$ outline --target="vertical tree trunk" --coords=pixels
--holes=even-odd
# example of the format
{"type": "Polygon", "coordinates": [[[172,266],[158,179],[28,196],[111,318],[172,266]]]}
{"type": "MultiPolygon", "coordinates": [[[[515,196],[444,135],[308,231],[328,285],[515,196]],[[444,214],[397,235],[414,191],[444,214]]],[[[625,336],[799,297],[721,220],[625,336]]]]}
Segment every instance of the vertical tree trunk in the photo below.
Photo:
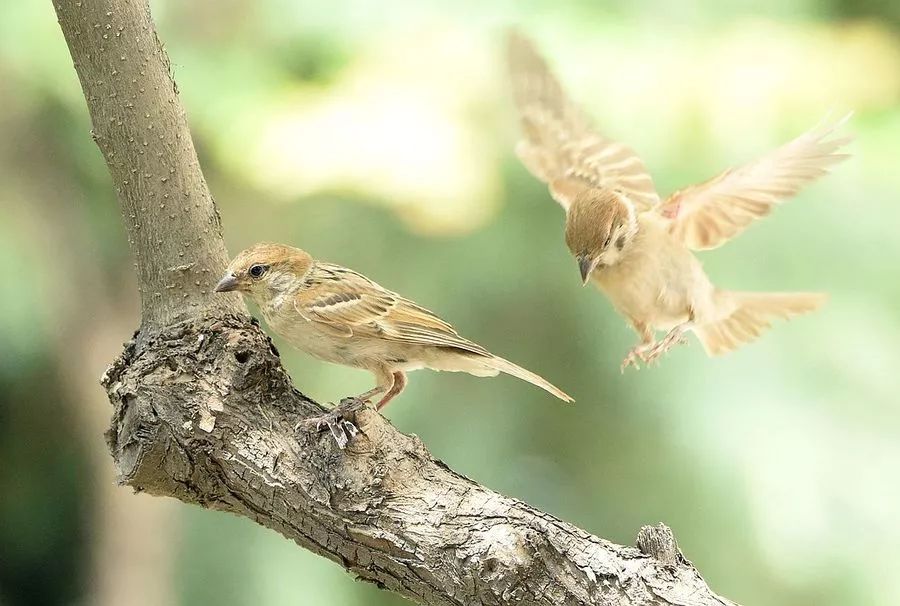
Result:
{"type": "Polygon", "coordinates": [[[147,2],[140,0],[59,0],[53,3],[83,89],[93,125],[92,135],[103,154],[115,186],[139,279],[143,327],[151,328],[202,315],[244,310],[237,295],[219,296],[211,291],[228,260],[221,232],[221,222],[199,165],[183,108],[179,100],[166,52],[158,40],[147,2]]]}

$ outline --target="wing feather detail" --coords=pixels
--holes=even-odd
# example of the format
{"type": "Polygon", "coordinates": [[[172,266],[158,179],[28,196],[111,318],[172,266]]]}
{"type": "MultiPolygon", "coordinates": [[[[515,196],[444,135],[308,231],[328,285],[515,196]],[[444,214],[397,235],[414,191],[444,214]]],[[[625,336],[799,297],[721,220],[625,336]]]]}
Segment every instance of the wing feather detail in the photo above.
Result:
{"type": "Polygon", "coordinates": [[[490,353],[482,347],[460,336],[451,325],[423,307],[388,290],[355,271],[334,264],[317,263],[307,275],[308,287],[295,296],[294,305],[298,312],[307,320],[325,325],[327,329],[347,337],[356,336],[382,339],[410,344],[454,348],[476,354],[491,357],[490,353]]]}
{"type": "Polygon", "coordinates": [[[514,31],[508,38],[508,61],[515,104],[518,111],[523,138],[516,147],[516,153],[526,167],[535,177],[548,184],[554,199],[567,209],[571,203],[573,192],[591,187],[611,188],[625,194],[636,206],[639,211],[648,210],[660,201],[652,180],[642,160],[628,147],[620,143],[607,139],[594,130],[591,122],[581,109],[568,98],[562,87],[530,40],[514,31]],[[554,185],[560,181],[568,182],[567,186],[554,185]]]}
{"type": "Polygon", "coordinates": [[[827,174],[829,167],[847,158],[848,154],[838,152],[852,137],[832,138],[833,133],[849,119],[849,115],[832,124],[823,123],[768,154],[743,166],[731,169],[706,182],[683,189],[670,196],[657,210],[671,221],[670,233],[694,251],[716,248],[740,233],[756,220],[767,215],[780,203],[796,194],[806,185],[827,174]]]}

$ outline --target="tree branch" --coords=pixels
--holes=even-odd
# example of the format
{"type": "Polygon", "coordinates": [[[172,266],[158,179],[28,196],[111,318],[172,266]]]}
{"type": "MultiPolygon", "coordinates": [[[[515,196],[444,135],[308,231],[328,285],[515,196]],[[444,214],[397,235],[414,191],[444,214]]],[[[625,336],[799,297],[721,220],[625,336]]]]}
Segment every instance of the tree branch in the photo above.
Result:
{"type": "Polygon", "coordinates": [[[217,313],[238,312],[246,309],[237,295],[217,296],[211,290],[228,262],[218,213],[202,174],[165,51],[157,37],[146,0],[56,0],[54,6],[84,92],[93,125],[92,136],[102,152],[115,185],[130,246],[138,274],[142,306],[142,324],[149,329],[177,321],[217,313]]]}
{"type": "Polygon", "coordinates": [[[145,0],[56,0],[56,10],[87,100],[96,139],[114,179],[141,286],[143,322],[140,330],[101,380],[115,409],[107,439],[122,483],[153,494],[243,515],[336,562],[363,579],[427,605],[597,604],[706,606],[732,603],[716,596],[678,550],[670,531],[663,526],[643,528],[636,548],[618,546],[466,479],[433,458],[416,437],[400,434],[379,413],[349,402],[344,412],[362,430],[345,451],[338,449],[329,435],[304,422],[324,409],[295,390],[280,364],[276,350],[236,297],[212,296],[213,283],[227,262],[217,211],[201,174],[182,108],[145,0]]]}

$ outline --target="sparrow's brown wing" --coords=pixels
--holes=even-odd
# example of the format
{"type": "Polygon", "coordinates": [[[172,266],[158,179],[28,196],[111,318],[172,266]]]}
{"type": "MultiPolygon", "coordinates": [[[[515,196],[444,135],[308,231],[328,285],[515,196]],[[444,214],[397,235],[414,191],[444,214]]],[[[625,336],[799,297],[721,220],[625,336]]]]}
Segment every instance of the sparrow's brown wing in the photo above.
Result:
{"type": "Polygon", "coordinates": [[[298,293],[294,300],[294,305],[300,315],[311,321],[325,324],[349,337],[355,334],[370,331],[376,321],[383,317],[397,305],[397,299],[393,294],[379,287],[361,275],[341,266],[324,263],[315,263],[307,274],[308,287],[298,293]]]}
{"type": "Polygon", "coordinates": [[[825,123],[800,136],[765,156],[743,166],[728,170],[711,180],[679,191],[670,196],[657,210],[672,221],[670,232],[692,250],[700,250],[716,248],[745,229],[754,221],[769,214],[775,206],[798,192],[803,186],[828,173],[828,167],[849,156],[838,152],[852,137],[828,139],[830,135],[848,119],[849,115],[834,124],[825,123]]]}
{"type": "Polygon", "coordinates": [[[297,310],[304,318],[316,322],[345,337],[360,337],[377,338],[401,343],[454,348],[485,356],[492,356],[484,348],[459,336],[452,326],[426,309],[384,288],[355,271],[340,266],[324,263],[317,263],[308,274],[309,287],[297,295],[294,302],[297,310]]]}
{"type": "Polygon", "coordinates": [[[531,173],[549,186],[554,199],[567,209],[575,195],[588,186],[614,189],[626,195],[635,205],[639,211],[648,210],[660,201],[652,180],[640,158],[628,146],[606,139],[594,130],[590,121],[576,105],[567,97],[560,84],[530,40],[516,32],[511,32],[508,41],[508,60],[514,99],[519,115],[524,138],[516,147],[517,154],[531,173]]]}

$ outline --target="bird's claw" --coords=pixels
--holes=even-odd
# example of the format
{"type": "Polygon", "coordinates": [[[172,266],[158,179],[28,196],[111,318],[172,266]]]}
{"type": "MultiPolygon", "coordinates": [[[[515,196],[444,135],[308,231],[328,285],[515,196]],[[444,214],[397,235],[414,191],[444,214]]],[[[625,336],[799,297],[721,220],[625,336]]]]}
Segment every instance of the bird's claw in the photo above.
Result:
{"type": "Polygon", "coordinates": [[[646,344],[640,344],[631,349],[626,356],[621,365],[620,369],[623,374],[629,366],[634,366],[638,371],[640,368],[639,360],[646,366],[658,361],[660,357],[674,346],[687,343],[686,339],[681,331],[673,330],[667,334],[664,338],[659,341],[646,344]]]}
{"type": "Polygon", "coordinates": [[[682,332],[673,330],[669,333],[661,340],[653,345],[646,354],[645,361],[648,364],[658,361],[661,356],[669,351],[672,347],[683,344],[687,344],[687,341],[682,332]]]}
{"type": "Polygon", "coordinates": [[[351,422],[345,419],[340,418],[335,420],[329,419],[320,419],[316,424],[317,431],[322,431],[323,427],[327,427],[340,450],[345,449],[347,445],[359,432],[358,428],[351,422]]]}
{"type": "Polygon", "coordinates": [[[339,449],[343,450],[361,431],[348,417],[353,415],[353,411],[348,409],[361,403],[357,398],[348,398],[341,401],[340,405],[334,407],[329,411],[320,416],[304,420],[302,423],[308,426],[313,426],[317,432],[323,431],[327,428],[339,449]]]}
{"type": "Polygon", "coordinates": [[[635,370],[640,370],[641,367],[639,361],[645,363],[646,363],[646,346],[640,345],[631,349],[627,354],[620,367],[620,371],[624,374],[625,370],[630,366],[634,366],[635,370]]]}

